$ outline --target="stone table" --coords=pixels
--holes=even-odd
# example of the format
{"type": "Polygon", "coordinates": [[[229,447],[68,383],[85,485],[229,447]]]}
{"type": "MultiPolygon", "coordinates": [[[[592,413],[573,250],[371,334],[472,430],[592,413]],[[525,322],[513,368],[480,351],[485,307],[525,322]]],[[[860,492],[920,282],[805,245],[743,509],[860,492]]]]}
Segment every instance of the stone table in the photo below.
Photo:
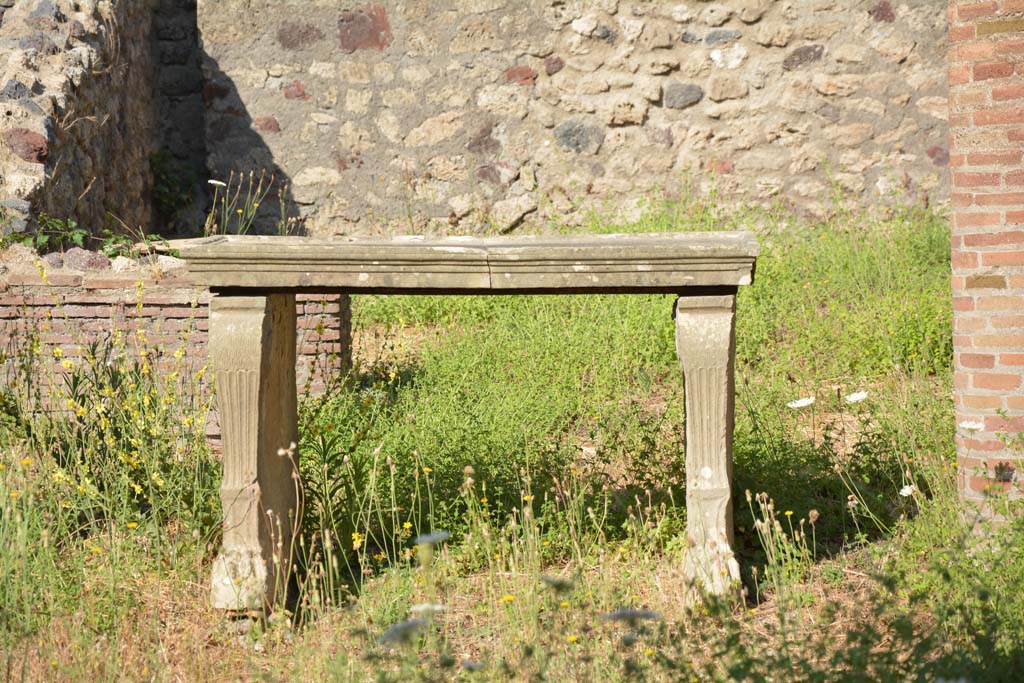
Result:
{"type": "Polygon", "coordinates": [[[687,576],[710,593],[723,593],[740,575],[733,554],[731,482],[734,399],[735,304],[737,287],[751,284],[759,246],[754,236],[746,231],[499,238],[448,237],[435,239],[416,237],[385,239],[219,236],[193,242],[181,250],[195,283],[211,288],[210,348],[222,424],[224,477],[221,492],[224,511],[223,544],[213,569],[211,600],[215,607],[239,612],[265,609],[276,602],[290,572],[291,544],[297,531],[298,455],[289,445],[298,442],[295,370],[296,328],[295,293],[460,294],[472,295],[654,293],[675,294],[676,347],[684,375],[688,537],[687,576]]]}

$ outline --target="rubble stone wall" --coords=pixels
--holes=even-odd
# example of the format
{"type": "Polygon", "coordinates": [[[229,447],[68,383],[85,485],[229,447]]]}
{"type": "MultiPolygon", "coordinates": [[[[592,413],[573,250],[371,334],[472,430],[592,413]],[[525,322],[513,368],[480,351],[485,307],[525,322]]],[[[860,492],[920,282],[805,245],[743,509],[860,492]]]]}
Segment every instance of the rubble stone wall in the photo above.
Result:
{"type": "Polygon", "coordinates": [[[73,220],[96,231],[119,220],[134,229],[150,225],[152,180],[148,158],[154,146],[156,118],[151,85],[155,69],[152,52],[153,0],[114,3],[95,0],[19,0],[3,13],[0,38],[0,205],[5,217],[5,232],[25,229],[25,220],[44,215],[73,220]]]}
{"type": "Polygon", "coordinates": [[[285,202],[313,234],[442,231],[510,230],[521,223],[578,222],[593,208],[608,216],[634,217],[644,199],[672,198],[687,190],[757,204],[778,203],[815,214],[829,210],[835,192],[864,206],[935,201],[947,198],[946,7],[936,0],[676,0],[407,0],[403,2],[338,3],[314,0],[198,0],[198,19],[204,62],[208,164],[214,178],[265,167],[290,184],[285,202]]]}

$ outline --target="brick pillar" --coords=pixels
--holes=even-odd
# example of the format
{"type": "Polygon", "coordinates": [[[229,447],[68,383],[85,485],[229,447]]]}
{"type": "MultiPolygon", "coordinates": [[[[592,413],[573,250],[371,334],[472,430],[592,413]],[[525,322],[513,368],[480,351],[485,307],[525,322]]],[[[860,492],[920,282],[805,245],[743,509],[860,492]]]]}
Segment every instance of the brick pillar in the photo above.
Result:
{"type": "Polygon", "coordinates": [[[961,466],[963,493],[967,499],[982,499],[987,488],[1024,491],[1024,473],[1017,473],[1024,464],[1022,449],[1007,447],[1005,436],[1024,432],[1024,158],[1024,0],[952,1],[949,6],[949,63],[952,193],[952,279],[954,314],[955,388],[958,454],[961,466]]]}

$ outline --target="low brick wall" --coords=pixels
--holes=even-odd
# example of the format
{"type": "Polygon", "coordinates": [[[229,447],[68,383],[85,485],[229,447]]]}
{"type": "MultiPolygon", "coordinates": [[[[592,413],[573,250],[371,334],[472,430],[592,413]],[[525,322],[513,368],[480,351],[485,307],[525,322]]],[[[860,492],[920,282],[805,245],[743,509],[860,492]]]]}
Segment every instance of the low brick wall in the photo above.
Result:
{"type": "MultiPolygon", "coordinates": [[[[58,256],[48,256],[46,262],[19,246],[0,254],[0,350],[5,354],[0,370],[0,382],[7,382],[16,361],[10,352],[35,332],[44,346],[42,358],[53,358],[53,350],[59,348],[61,358],[74,361],[83,356],[89,343],[112,341],[120,330],[129,353],[137,353],[141,347],[150,350],[158,368],[178,352],[186,366],[196,373],[207,364],[208,312],[209,292],[193,285],[180,261],[169,257],[154,257],[148,266],[120,258],[111,263],[101,256],[80,250],[68,252],[75,257],[72,265],[51,266],[63,260],[58,256]]],[[[350,355],[350,310],[348,297],[338,295],[304,295],[298,297],[298,390],[315,394],[323,392],[327,380],[348,366],[350,355]]],[[[45,381],[60,381],[60,364],[55,361],[53,374],[40,367],[37,375],[45,381]]],[[[207,430],[212,437],[220,436],[216,413],[212,414],[207,430]]],[[[203,386],[209,387],[209,375],[204,376],[203,386]]]]}

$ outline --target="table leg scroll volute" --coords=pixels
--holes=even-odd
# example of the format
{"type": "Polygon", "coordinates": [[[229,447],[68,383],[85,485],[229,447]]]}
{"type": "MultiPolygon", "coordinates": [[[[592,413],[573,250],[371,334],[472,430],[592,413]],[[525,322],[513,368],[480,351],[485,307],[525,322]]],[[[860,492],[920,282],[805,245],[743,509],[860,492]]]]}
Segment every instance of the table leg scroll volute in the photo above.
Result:
{"type": "Polygon", "coordinates": [[[289,575],[293,536],[298,523],[297,431],[296,358],[296,314],[294,294],[274,294],[263,296],[214,296],[211,302],[209,344],[215,379],[222,434],[224,475],[220,492],[224,516],[223,543],[212,570],[211,602],[214,607],[239,612],[263,611],[284,595],[289,575]]]}
{"type": "Polygon", "coordinates": [[[684,375],[685,393],[685,411],[688,549],[685,570],[687,577],[696,585],[713,594],[723,594],[739,579],[739,567],[733,555],[733,521],[731,488],[734,403],[735,295],[717,296],[679,297],[676,304],[676,346],[684,375]]]}

